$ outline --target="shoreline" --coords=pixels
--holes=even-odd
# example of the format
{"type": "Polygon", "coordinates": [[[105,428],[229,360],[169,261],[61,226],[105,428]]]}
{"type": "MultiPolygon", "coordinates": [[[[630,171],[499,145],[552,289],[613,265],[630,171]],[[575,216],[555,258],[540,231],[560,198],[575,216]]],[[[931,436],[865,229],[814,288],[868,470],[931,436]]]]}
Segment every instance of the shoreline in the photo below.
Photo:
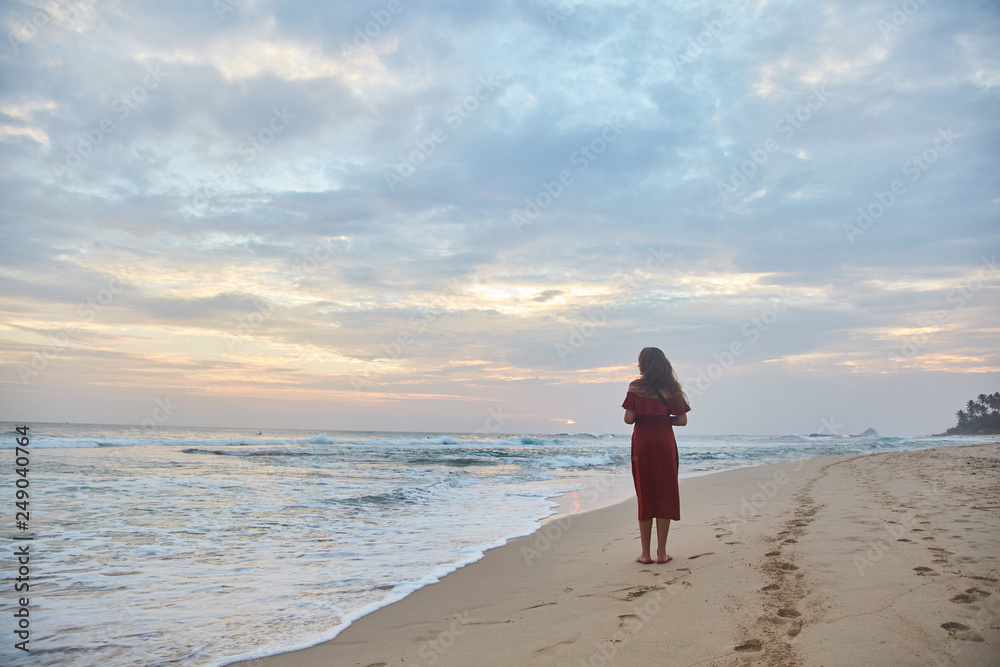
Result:
{"type": "Polygon", "coordinates": [[[935,655],[941,664],[972,665],[1000,659],[1000,482],[1000,445],[993,443],[867,455],[841,456],[743,468],[681,480],[682,520],[672,524],[668,550],[675,560],[667,565],[637,565],[638,537],[633,500],[543,523],[539,531],[488,551],[482,558],[353,622],[333,639],[305,649],[228,664],[250,667],[330,665],[603,664],[613,658],[631,664],[693,664],[739,664],[763,659],[762,664],[925,664],[935,655]]]}
{"type": "MultiPolygon", "coordinates": [[[[579,483],[581,488],[574,491],[566,491],[550,497],[555,504],[552,514],[538,519],[539,526],[527,535],[517,535],[503,539],[502,543],[493,543],[485,546],[479,559],[469,562],[457,562],[441,566],[453,568],[446,573],[427,583],[416,582],[418,586],[397,597],[388,598],[372,606],[346,615],[344,623],[336,628],[336,634],[307,645],[287,648],[275,653],[248,658],[244,657],[228,658],[217,664],[225,666],[246,664],[257,667],[262,659],[304,650],[333,641],[351,625],[384,608],[395,604],[425,587],[434,585],[453,573],[482,559],[489,551],[506,546],[513,540],[524,539],[540,534],[549,523],[571,521],[578,516],[622,504],[635,502],[634,482],[629,471],[615,475],[602,475],[562,480],[569,483],[579,483]]],[[[679,474],[679,480],[701,477],[770,464],[758,464],[752,463],[740,467],[683,473],[679,474]]]]}

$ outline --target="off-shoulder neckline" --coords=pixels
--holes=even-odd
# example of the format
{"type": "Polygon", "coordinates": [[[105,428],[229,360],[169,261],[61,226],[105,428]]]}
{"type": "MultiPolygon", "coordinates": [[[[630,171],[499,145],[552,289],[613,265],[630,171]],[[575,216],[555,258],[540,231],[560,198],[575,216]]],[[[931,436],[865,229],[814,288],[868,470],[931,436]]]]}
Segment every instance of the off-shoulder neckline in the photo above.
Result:
{"type": "MultiPolygon", "coordinates": [[[[658,400],[660,399],[654,394],[652,396],[646,395],[637,391],[630,385],[628,391],[638,397],[642,398],[658,400]]],[[[663,395],[665,399],[669,400],[673,398],[678,398],[668,394],[662,389],[660,390],[663,395]]]]}

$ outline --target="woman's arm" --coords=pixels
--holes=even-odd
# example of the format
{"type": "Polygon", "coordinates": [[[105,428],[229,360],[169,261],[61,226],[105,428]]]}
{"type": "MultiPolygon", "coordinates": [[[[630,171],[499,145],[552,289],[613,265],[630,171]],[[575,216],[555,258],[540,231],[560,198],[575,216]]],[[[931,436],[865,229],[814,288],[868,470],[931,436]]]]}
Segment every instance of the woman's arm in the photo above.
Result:
{"type": "Polygon", "coordinates": [[[671,424],[674,426],[685,426],[687,423],[687,417],[686,413],[679,415],[674,415],[670,417],[671,424]]]}
{"type": "Polygon", "coordinates": [[[635,420],[635,411],[628,409],[626,409],[624,417],[624,422],[627,424],[634,424],[635,420]]]}

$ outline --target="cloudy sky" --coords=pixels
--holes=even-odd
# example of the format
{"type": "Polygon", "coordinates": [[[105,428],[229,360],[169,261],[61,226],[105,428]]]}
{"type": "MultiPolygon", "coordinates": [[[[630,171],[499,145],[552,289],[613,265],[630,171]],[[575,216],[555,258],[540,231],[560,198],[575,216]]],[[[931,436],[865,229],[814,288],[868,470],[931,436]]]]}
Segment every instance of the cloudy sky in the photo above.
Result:
{"type": "Polygon", "coordinates": [[[688,434],[858,432],[871,426],[888,435],[943,432],[968,398],[1000,389],[1000,225],[1000,10],[993,1],[883,1],[375,0],[331,2],[208,0],[153,2],[52,0],[4,3],[0,69],[0,418],[5,420],[330,429],[534,432],[627,432],[619,408],[642,346],[660,346],[674,364],[693,405],[688,434]]]}

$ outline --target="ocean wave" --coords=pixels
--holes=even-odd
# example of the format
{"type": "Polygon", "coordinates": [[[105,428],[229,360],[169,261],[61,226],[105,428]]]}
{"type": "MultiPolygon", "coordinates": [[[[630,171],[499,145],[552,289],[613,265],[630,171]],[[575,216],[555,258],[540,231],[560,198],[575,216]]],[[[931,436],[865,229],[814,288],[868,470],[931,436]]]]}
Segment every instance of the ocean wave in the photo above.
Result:
{"type": "Polygon", "coordinates": [[[460,440],[450,436],[397,439],[374,438],[343,440],[321,433],[309,437],[280,439],[270,438],[196,439],[185,438],[151,437],[92,437],[32,436],[32,445],[39,448],[79,448],[157,446],[218,447],[310,445],[352,445],[402,446],[419,445],[496,444],[488,441],[460,440]]]}
{"type": "Polygon", "coordinates": [[[564,455],[545,457],[538,460],[535,464],[545,467],[563,468],[582,467],[587,467],[609,465],[616,463],[615,457],[607,453],[588,456],[574,456],[564,455]]]}
{"type": "Polygon", "coordinates": [[[449,436],[442,436],[435,438],[428,436],[424,438],[392,439],[360,439],[344,441],[340,444],[380,445],[401,446],[435,444],[442,445],[473,444],[477,441],[457,440],[449,436]]]}
{"type": "Polygon", "coordinates": [[[732,457],[724,452],[710,451],[696,451],[688,449],[680,451],[680,462],[682,465],[687,463],[718,460],[727,460],[732,457]]]}
{"type": "Polygon", "coordinates": [[[415,465],[426,465],[449,466],[459,467],[486,466],[496,465],[501,462],[489,458],[475,457],[420,457],[409,459],[408,462],[415,465]]]}
{"type": "Polygon", "coordinates": [[[341,444],[342,441],[338,439],[329,437],[326,433],[321,433],[313,436],[307,439],[306,442],[313,444],[341,444]]]}
{"type": "Polygon", "coordinates": [[[852,436],[837,434],[812,433],[810,434],[792,434],[771,438],[772,442],[812,443],[819,442],[840,441],[859,440],[852,436]]]}
{"type": "Polygon", "coordinates": [[[209,454],[223,456],[250,457],[339,457],[341,454],[334,452],[322,452],[283,450],[261,450],[251,451],[235,449],[233,450],[211,449],[205,449],[197,447],[191,447],[181,450],[182,453],[189,454],[209,454]]]}
{"type": "Polygon", "coordinates": [[[454,494],[457,490],[476,484],[477,480],[470,477],[454,477],[447,480],[424,486],[407,486],[376,494],[366,494],[344,498],[331,498],[328,502],[360,508],[369,508],[373,506],[383,506],[400,503],[411,504],[426,502],[439,499],[444,495],[454,494]]]}
{"type": "Polygon", "coordinates": [[[31,440],[31,445],[36,448],[53,449],[86,448],[101,448],[120,447],[138,445],[153,445],[160,444],[158,440],[154,439],[120,438],[82,438],[51,436],[42,436],[32,435],[31,440]]]}
{"type": "Polygon", "coordinates": [[[564,445],[567,441],[559,436],[573,437],[565,434],[549,435],[543,437],[536,435],[522,434],[521,436],[504,440],[499,443],[493,442],[488,444],[498,444],[515,446],[524,445],[529,445],[537,447],[554,446],[564,445]]]}
{"type": "Polygon", "coordinates": [[[103,437],[97,438],[89,437],[32,436],[31,444],[36,448],[57,449],[84,448],[99,448],[153,446],[178,446],[231,447],[261,445],[284,445],[299,442],[308,442],[304,440],[261,440],[239,439],[228,440],[210,439],[206,440],[144,437],[103,437]]]}
{"type": "Polygon", "coordinates": [[[207,454],[223,456],[246,456],[250,453],[237,451],[235,452],[229,452],[221,450],[217,450],[197,448],[192,447],[181,450],[183,454],[207,454]]]}

